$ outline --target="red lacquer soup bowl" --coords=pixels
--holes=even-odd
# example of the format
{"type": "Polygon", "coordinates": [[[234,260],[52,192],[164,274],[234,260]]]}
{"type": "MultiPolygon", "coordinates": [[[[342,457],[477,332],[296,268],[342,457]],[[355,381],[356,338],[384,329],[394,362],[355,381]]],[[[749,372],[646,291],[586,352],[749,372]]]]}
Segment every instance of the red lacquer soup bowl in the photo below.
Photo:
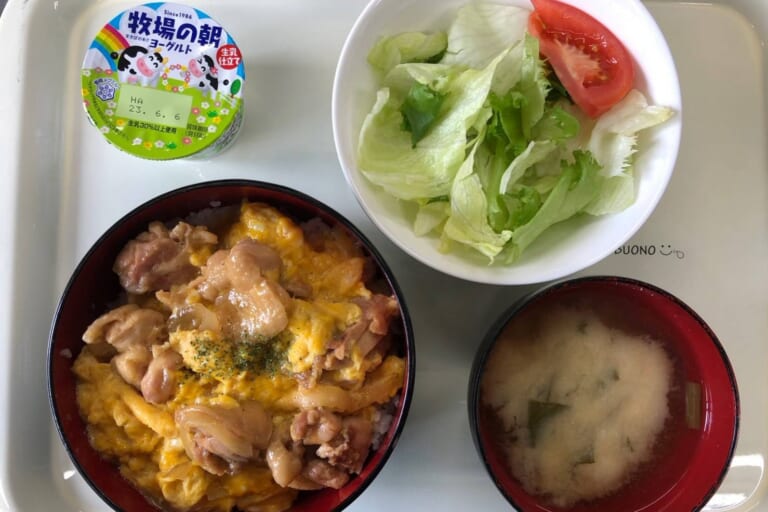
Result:
{"type": "Polygon", "coordinates": [[[83,347],[82,337],[85,330],[94,319],[114,306],[121,290],[117,275],[111,270],[116,257],[126,243],[145,230],[151,221],[169,222],[186,218],[191,213],[222,206],[238,205],[245,201],[266,203],[298,223],[319,217],[327,226],[338,226],[357,241],[373,267],[370,271],[380,289],[376,292],[393,295],[399,303],[400,314],[390,327],[393,334],[391,349],[405,360],[404,382],[396,398],[390,426],[381,438],[378,448],[370,452],[361,471],[338,490],[327,488],[315,491],[302,491],[290,509],[294,512],[307,511],[320,512],[341,510],[350,504],[369,486],[391,455],[405,422],[411,401],[414,383],[415,355],[412,328],[404,298],[392,272],[378,251],[359,230],[340,214],[317,200],[297,191],[273,184],[244,180],[222,180],[188,186],[159,196],[138,207],[119,220],[97,240],[80,262],[66,286],[54,317],[49,340],[48,365],[49,399],[58,432],[74,464],[94,491],[115,510],[127,512],[156,512],[163,509],[150,501],[121,476],[117,466],[101,457],[89,442],[86,425],[79,412],[76,400],[76,377],[72,370],[73,362],[83,347]]]}
{"type": "MultiPolygon", "coordinates": [[[[737,437],[739,417],[738,391],[733,371],[722,346],[713,332],[697,313],[673,295],[653,285],[624,277],[594,276],[556,282],[523,298],[506,311],[487,333],[476,355],[471,374],[468,399],[470,426],[476,448],[491,478],[506,500],[521,512],[687,512],[701,510],[716,491],[729,467],[737,437]],[[608,327],[664,349],[667,370],[666,405],[668,411],[647,450],[648,456],[628,470],[624,482],[600,494],[581,499],[558,500],[552,487],[522,482],[524,469],[513,473],[512,465],[530,445],[535,449],[542,422],[568,407],[566,398],[559,404],[542,406],[539,399],[531,400],[518,381],[503,393],[518,393],[518,403],[528,404],[527,412],[515,417],[516,426],[509,427],[509,414],[487,388],[501,389],[509,374],[496,371],[494,379],[483,380],[495,354],[510,352],[494,351],[498,341],[512,332],[508,339],[525,339],[527,349],[541,342],[541,325],[552,325],[549,314],[561,307],[587,307],[608,327]],[[514,451],[508,447],[524,438],[529,444],[514,451]]],[[[548,352],[542,364],[548,366],[563,353],[548,352]]],[[[594,464],[596,455],[590,453],[576,464],[594,464]]],[[[519,360],[510,364],[509,371],[525,372],[519,360]]],[[[607,420],[599,419],[597,429],[609,429],[607,420]]],[[[577,430],[577,423],[566,423],[566,429],[577,430]]]]}

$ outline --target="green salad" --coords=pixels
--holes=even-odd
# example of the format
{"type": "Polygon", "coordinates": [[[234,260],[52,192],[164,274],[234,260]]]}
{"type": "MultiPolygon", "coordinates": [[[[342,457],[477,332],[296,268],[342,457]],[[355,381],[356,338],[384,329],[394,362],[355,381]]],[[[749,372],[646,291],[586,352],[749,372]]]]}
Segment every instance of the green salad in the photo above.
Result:
{"type": "Polygon", "coordinates": [[[547,61],[540,56],[539,40],[526,31],[530,10],[497,4],[473,3],[461,8],[448,32],[404,33],[380,38],[367,57],[382,82],[374,106],[365,119],[359,138],[358,165],[366,178],[396,198],[417,204],[413,227],[417,235],[438,235],[445,252],[460,244],[477,250],[492,262],[511,263],[548,227],[579,214],[603,215],[621,211],[635,202],[633,159],[639,131],[666,121],[674,113],[666,107],[649,106],[643,94],[633,88],[619,103],[596,119],[590,118],[573,103],[547,61]]]}

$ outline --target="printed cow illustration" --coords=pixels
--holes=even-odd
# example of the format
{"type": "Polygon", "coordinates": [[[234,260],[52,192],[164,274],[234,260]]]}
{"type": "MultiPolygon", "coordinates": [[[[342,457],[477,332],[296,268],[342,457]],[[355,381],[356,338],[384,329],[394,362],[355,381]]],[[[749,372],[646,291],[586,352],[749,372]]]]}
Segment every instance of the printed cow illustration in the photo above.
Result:
{"type": "Polygon", "coordinates": [[[207,55],[202,55],[201,57],[190,60],[188,67],[191,75],[190,84],[201,90],[203,97],[207,96],[214,98],[220,87],[229,85],[229,80],[227,79],[220,81],[218,69],[215,64],[213,59],[207,55]]]}
{"type": "Polygon", "coordinates": [[[151,53],[145,48],[141,46],[129,46],[119,54],[115,52],[110,55],[117,61],[118,74],[118,78],[120,82],[144,86],[153,87],[157,86],[158,79],[162,72],[163,58],[161,54],[156,51],[151,53]]]}

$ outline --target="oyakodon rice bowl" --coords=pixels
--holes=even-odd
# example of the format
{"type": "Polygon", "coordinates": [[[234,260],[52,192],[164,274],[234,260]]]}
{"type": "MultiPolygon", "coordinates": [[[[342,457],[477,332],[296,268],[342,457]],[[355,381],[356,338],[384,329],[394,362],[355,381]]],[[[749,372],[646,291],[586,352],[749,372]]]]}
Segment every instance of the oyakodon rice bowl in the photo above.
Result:
{"type": "Polygon", "coordinates": [[[382,259],[358,231],[329,208],[294,191],[262,183],[225,181],[192,186],[161,196],[124,217],[96,243],[78,267],[64,294],[53,325],[49,357],[51,402],[59,431],[73,459],[93,488],[114,508],[124,510],[201,510],[224,511],[335,510],[351,502],[369,483],[386,460],[401,429],[409,406],[413,375],[410,322],[396,284],[382,259]]]}

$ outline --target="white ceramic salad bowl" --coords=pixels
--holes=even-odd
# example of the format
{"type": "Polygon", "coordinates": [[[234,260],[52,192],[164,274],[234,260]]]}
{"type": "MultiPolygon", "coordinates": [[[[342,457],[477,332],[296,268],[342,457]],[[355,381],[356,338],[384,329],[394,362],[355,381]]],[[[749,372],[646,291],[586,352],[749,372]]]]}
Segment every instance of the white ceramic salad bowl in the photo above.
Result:
{"type": "MultiPolygon", "coordinates": [[[[412,227],[418,206],[414,202],[399,200],[365,178],[358,165],[358,148],[361,128],[376,99],[381,80],[367,61],[368,54],[380,37],[407,32],[446,31],[456,17],[456,11],[470,0],[372,0],[354,24],[340,55],[333,88],[332,109],[333,130],[338,157],[346,178],[367,215],[397,245],[419,261],[446,274],[472,281],[495,284],[512,285],[536,283],[558,279],[589,267],[610,254],[630,238],[650,216],[663,194],[672,174],[677,156],[681,134],[682,108],[677,72],[665,39],[654,20],[640,0],[568,0],[564,2],[589,14],[615,34],[634,59],[635,74],[634,87],[645,95],[649,104],[669,107],[675,114],[662,124],[640,132],[633,164],[636,196],[633,204],[620,212],[597,216],[582,214],[549,227],[512,262],[497,260],[490,264],[488,258],[470,249],[445,250],[438,234],[417,236],[412,227]]],[[[497,3],[532,9],[529,0],[491,0],[497,3]]]]}

